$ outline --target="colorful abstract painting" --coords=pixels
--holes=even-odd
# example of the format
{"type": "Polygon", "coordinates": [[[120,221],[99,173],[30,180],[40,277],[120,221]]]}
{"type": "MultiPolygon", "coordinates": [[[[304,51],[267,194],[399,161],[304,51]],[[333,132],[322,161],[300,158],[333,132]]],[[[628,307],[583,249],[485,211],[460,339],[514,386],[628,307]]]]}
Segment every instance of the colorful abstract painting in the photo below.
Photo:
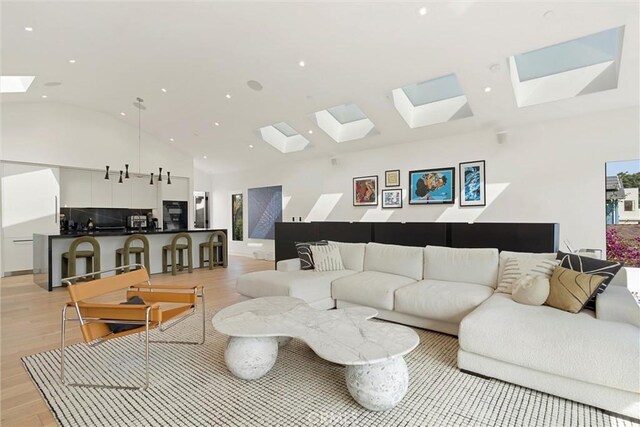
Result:
{"type": "Polygon", "coordinates": [[[440,168],[442,169],[419,170],[409,172],[409,204],[453,204],[455,200],[455,168],[440,168]]]}
{"type": "Polygon", "coordinates": [[[243,194],[232,194],[232,240],[241,241],[243,240],[243,194]]]}
{"type": "Polygon", "coordinates": [[[267,187],[248,189],[248,237],[254,239],[262,239],[273,240],[275,237],[275,222],[282,222],[282,186],[267,187]]]}
{"type": "Polygon", "coordinates": [[[485,189],[486,191],[485,176],[485,161],[476,161],[470,162],[460,163],[459,169],[460,173],[460,207],[471,206],[485,206],[486,202],[485,189]]]}
{"type": "Polygon", "coordinates": [[[353,206],[378,206],[378,200],[377,194],[378,186],[378,175],[374,176],[360,177],[353,178],[353,206]]]}

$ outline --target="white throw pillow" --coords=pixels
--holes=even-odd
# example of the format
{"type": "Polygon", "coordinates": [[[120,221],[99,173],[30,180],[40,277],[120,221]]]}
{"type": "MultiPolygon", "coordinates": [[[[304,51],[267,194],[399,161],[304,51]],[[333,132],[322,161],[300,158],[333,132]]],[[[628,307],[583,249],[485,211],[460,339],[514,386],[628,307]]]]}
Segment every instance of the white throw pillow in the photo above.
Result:
{"type": "Polygon", "coordinates": [[[333,243],[325,246],[310,246],[314,262],[314,271],[319,272],[329,271],[344,270],[344,268],[340,254],[339,247],[333,243]]]}
{"type": "Polygon", "coordinates": [[[505,267],[502,276],[502,280],[498,285],[496,292],[508,293],[511,294],[513,285],[520,277],[527,274],[533,276],[541,276],[549,279],[553,273],[555,267],[559,265],[560,261],[556,260],[529,258],[508,258],[505,263],[505,267]]]}
{"type": "Polygon", "coordinates": [[[527,274],[519,278],[513,285],[512,299],[518,303],[537,306],[544,304],[548,297],[550,292],[550,280],[542,276],[532,276],[527,274]]]}

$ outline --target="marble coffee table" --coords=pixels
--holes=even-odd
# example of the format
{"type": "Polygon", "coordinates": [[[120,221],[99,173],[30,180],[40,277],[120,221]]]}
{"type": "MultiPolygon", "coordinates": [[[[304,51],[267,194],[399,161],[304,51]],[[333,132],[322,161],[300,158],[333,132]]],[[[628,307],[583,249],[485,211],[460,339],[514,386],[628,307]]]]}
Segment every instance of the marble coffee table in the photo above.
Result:
{"type": "Polygon", "coordinates": [[[313,309],[301,299],[289,297],[266,297],[245,301],[228,307],[218,312],[212,319],[214,328],[229,337],[225,354],[225,361],[229,370],[237,377],[248,380],[254,380],[266,374],[275,364],[279,346],[285,345],[292,338],[303,340],[318,356],[328,361],[346,366],[346,385],[353,398],[368,410],[381,411],[391,409],[402,400],[408,389],[408,371],[403,356],[413,350],[419,343],[419,338],[415,331],[405,326],[383,322],[372,322],[367,320],[378,314],[374,308],[356,307],[325,311],[313,309]]]}

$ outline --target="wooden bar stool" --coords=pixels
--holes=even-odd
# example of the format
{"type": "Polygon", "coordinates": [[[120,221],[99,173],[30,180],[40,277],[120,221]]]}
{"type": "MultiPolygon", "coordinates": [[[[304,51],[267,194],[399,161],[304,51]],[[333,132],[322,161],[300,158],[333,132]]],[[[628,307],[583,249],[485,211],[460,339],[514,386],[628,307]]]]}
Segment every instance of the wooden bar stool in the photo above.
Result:
{"type": "MultiPolygon", "coordinates": [[[[124,265],[128,265],[130,261],[130,255],[135,254],[135,264],[142,264],[142,256],[144,253],[144,265],[147,271],[151,271],[150,267],[149,244],[148,239],[143,234],[133,234],[125,240],[124,247],[116,250],[115,255],[115,263],[116,267],[120,267],[124,265]],[[131,243],[137,240],[142,241],[142,246],[135,246],[131,247],[131,243]]],[[[124,272],[129,272],[131,268],[125,268],[123,269],[117,269],[115,274],[120,274],[124,272]]]]}
{"type": "Polygon", "coordinates": [[[178,269],[182,271],[185,267],[184,262],[184,250],[187,250],[188,261],[188,265],[187,265],[189,273],[193,272],[192,240],[188,233],[179,233],[174,236],[170,245],[163,246],[162,251],[163,273],[168,273],[167,255],[170,251],[171,257],[171,274],[175,276],[178,269]],[[187,243],[185,244],[180,244],[177,242],[181,239],[185,239],[187,243]],[[176,257],[179,261],[179,264],[176,263],[176,257]]]}
{"type": "Polygon", "coordinates": [[[215,266],[220,266],[227,267],[227,238],[225,233],[221,231],[215,231],[209,235],[208,241],[204,242],[199,245],[199,258],[200,268],[204,268],[204,264],[208,262],[210,271],[215,266]],[[208,251],[208,258],[205,260],[204,252],[206,248],[208,251]]]}
{"type": "MultiPolygon", "coordinates": [[[[100,247],[99,243],[94,237],[88,236],[84,236],[79,238],[74,239],[69,247],[69,251],[62,254],[62,278],[73,277],[77,275],[76,262],[77,264],[77,258],[84,258],[86,263],[86,273],[96,272],[100,271],[100,247]],[[88,243],[92,245],[92,250],[85,250],[77,251],[77,247],[83,243],[88,243]]],[[[97,274],[80,280],[92,280],[100,278],[100,274],[97,274]]],[[[75,283],[75,279],[70,282],[75,283]]]]}

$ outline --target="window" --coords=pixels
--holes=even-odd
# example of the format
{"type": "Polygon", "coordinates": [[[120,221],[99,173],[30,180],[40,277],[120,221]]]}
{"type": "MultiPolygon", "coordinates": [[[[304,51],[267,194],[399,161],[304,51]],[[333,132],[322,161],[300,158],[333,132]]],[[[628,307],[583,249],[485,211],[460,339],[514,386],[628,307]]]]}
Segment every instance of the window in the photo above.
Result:
{"type": "Polygon", "coordinates": [[[633,201],[624,201],[624,211],[629,212],[634,210],[633,201]]]}

